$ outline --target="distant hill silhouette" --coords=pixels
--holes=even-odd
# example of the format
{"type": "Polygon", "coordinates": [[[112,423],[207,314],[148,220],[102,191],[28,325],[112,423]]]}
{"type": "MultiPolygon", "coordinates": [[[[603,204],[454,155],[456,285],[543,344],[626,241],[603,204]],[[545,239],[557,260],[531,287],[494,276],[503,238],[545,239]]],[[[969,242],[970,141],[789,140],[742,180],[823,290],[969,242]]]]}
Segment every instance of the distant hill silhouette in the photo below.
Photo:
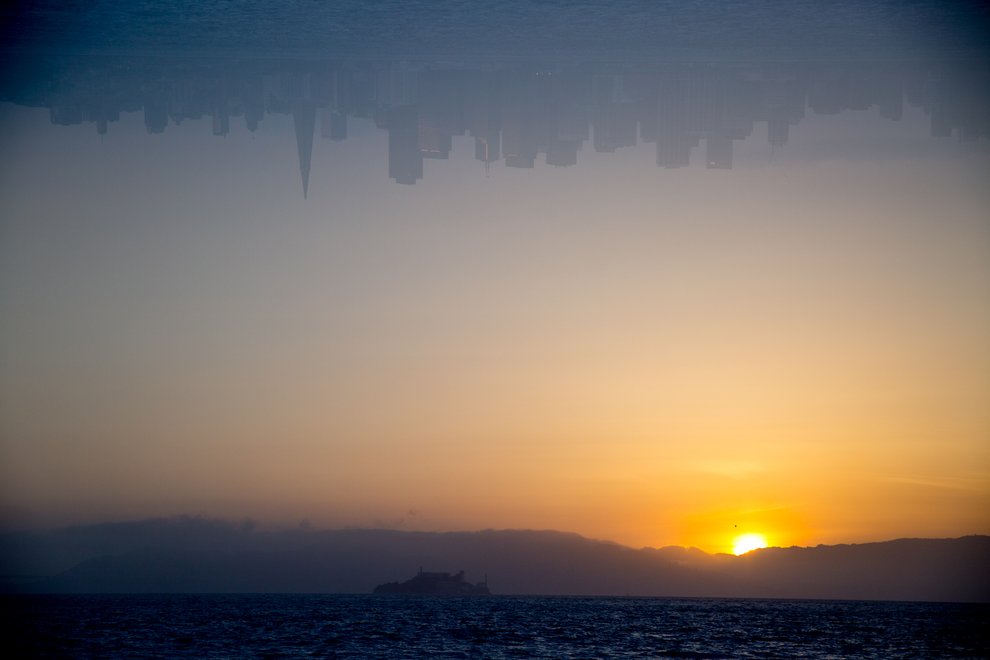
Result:
{"type": "Polygon", "coordinates": [[[67,528],[44,533],[11,533],[0,535],[0,572],[4,591],[59,593],[156,592],[292,592],[369,593],[376,584],[403,580],[418,570],[464,570],[470,575],[488,575],[493,594],[603,595],[858,599],[990,602],[990,536],[971,536],[954,539],[905,539],[869,544],[761,549],[739,557],[676,547],[636,549],[556,531],[493,530],[443,533],[382,530],[258,531],[251,525],[195,518],[179,518],[67,528]]]}

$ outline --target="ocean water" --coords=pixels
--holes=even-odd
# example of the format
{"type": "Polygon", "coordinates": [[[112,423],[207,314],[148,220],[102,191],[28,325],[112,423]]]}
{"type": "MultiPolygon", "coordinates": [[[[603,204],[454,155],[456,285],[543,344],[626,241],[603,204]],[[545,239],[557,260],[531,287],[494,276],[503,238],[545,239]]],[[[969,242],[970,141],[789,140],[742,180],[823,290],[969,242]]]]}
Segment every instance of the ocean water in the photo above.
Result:
{"type": "Polygon", "coordinates": [[[441,53],[447,56],[543,55],[594,57],[747,55],[777,57],[797,51],[807,56],[917,55],[932,48],[940,52],[983,53],[989,20],[979,1],[961,0],[948,3],[929,0],[833,0],[825,12],[817,2],[781,0],[707,2],[666,0],[570,0],[566,2],[539,2],[532,0],[494,0],[482,3],[459,0],[383,0],[372,2],[349,0],[328,3],[243,1],[233,4],[222,2],[140,0],[126,3],[110,0],[42,0],[16,4],[4,12],[0,35],[13,48],[127,52],[148,54],[233,53],[244,55],[334,54],[411,57],[441,53]]]}
{"type": "Polygon", "coordinates": [[[935,603],[703,599],[493,597],[466,599],[308,595],[108,595],[15,597],[4,599],[5,621],[9,628],[6,646],[21,655],[45,657],[380,657],[497,658],[520,657],[571,658],[635,657],[684,658],[858,657],[881,658],[950,657],[987,657],[990,652],[990,606],[935,603]]]}

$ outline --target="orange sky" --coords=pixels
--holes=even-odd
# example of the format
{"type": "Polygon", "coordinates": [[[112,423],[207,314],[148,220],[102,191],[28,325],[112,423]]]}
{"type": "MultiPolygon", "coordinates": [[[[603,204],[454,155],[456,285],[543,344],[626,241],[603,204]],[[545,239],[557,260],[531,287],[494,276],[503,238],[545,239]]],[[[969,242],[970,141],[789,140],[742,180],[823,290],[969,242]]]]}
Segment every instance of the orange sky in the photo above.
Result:
{"type": "Polygon", "coordinates": [[[100,143],[90,127],[49,127],[46,112],[4,106],[0,130],[4,155],[0,176],[0,428],[1,502],[6,525],[47,525],[181,513],[254,518],[275,524],[386,526],[407,529],[556,528],[638,546],[678,544],[728,552],[737,532],[761,532],[776,546],[990,533],[990,247],[985,148],[883,159],[814,159],[815,141],[833,133],[927,139],[926,119],[915,109],[897,124],[866,113],[808,119],[794,130],[786,151],[768,166],[759,130],[739,151],[734,171],[658,170],[650,146],[607,155],[585,150],[574,168],[496,169],[487,179],[471,159],[473,144],[456,141],[451,161],[428,163],[425,179],[412,188],[392,184],[382,174],[385,135],[368,124],[355,126],[348,142],[315,145],[309,200],[300,199],[290,119],[270,117],[260,133],[212,140],[203,121],[146,136],[139,116],[129,116],[100,143]]]}

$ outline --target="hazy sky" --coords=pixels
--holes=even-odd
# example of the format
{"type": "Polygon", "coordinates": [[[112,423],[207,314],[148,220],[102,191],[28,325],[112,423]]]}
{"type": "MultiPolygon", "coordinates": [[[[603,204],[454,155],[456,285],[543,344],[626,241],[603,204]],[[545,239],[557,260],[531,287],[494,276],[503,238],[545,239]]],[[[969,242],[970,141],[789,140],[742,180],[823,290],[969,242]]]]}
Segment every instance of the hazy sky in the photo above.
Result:
{"type": "Polygon", "coordinates": [[[883,120],[875,109],[806,116],[771,160],[765,121],[735,146],[733,170],[705,170],[703,139],[691,168],[658,169],[652,143],[600,154],[585,142],[576,166],[513,169],[496,162],[487,177],[470,138],[456,135],[450,160],[426,161],[423,180],[409,187],[388,180],[388,132],[353,117],[346,142],[315,139],[308,199],[303,200],[292,117],[268,114],[253,135],[236,117],[226,138],[212,136],[208,117],[148,135],[141,112],[123,114],[102,139],[92,124],[53,126],[46,109],[0,104],[0,503],[6,526],[59,524],[187,513],[286,524],[385,526],[407,529],[556,528],[635,545],[679,544],[724,551],[739,530],[762,532],[775,546],[990,533],[990,213],[988,143],[929,137],[930,117],[906,103],[902,121],[883,120]]]}

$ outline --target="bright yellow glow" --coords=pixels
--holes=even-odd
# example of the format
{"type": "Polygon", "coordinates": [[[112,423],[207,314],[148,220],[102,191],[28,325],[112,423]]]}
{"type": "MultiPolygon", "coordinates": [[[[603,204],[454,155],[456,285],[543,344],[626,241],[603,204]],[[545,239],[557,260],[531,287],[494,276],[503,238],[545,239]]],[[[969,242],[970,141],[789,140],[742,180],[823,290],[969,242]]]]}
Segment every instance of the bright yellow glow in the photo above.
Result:
{"type": "Polygon", "coordinates": [[[733,553],[736,555],[741,555],[756,549],[764,548],[768,545],[766,539],[762,534],[752,533],[748,533],[739,536],[734,539],[733,546],[733,553]]]}

